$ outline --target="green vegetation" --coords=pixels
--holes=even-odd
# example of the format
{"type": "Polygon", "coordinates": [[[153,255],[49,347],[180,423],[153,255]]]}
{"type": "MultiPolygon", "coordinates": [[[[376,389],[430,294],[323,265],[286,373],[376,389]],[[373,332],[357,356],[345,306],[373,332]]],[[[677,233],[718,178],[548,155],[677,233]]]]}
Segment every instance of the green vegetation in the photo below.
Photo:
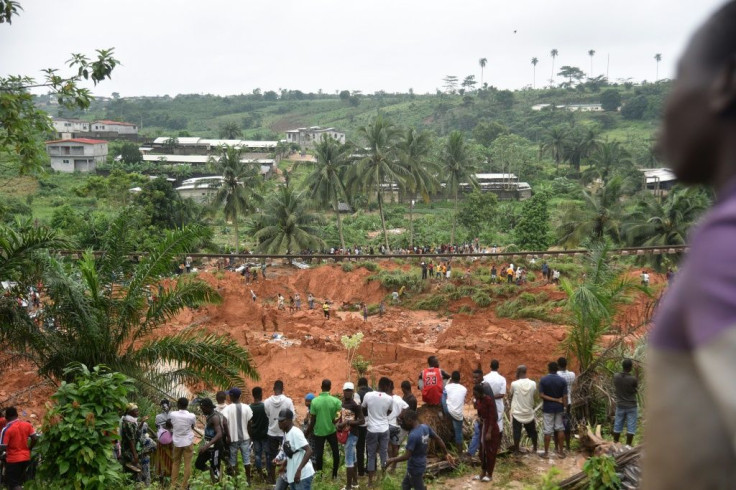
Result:
{"type": "Polygon", "coordinates": [[[403,288],[408,292],[422,292],[426,286],[426,282],[421,279],[421,274],[414,272],[406,272],[399,270],[381,270],[377,273],[368,277],[368,281],[378,280],[382,286],[390,291],[399,291],[403,288]]]}
{"type": "Polygon", "coordinates": [[[615,461],[612,457],[604,455],[605,456],[595,456],[588,459],[583,466],[583,470],[588,478],[588,488],[598,490],[618,490],[621,486],[620,478],[617,474],[615,461]]]}
{"type": "Polygon", "coordinates": [[[560,303],[555,301],[551,301],[545,292],[534,294],[526,292],[522,292],[517,298],[509,299],[498,305],[496,309],[496,314],[500,317],[538,319],[544,321],[556,323],[564,323],[566,318],[562,314],[552,311],[560,307],[560,303]]]}

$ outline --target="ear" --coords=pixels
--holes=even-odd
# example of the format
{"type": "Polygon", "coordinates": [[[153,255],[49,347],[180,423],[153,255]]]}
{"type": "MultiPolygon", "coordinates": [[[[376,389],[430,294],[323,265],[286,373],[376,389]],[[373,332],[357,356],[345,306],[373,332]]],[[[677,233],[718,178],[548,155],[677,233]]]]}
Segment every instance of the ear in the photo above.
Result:
{"type": "Polygon", "coordinates": [[[736,107],[736,55],[729,56],[714,81],[711,87],[710,107],[713,112],[719,115],[723,115],[727,113],[732,113],[736,107]]]}

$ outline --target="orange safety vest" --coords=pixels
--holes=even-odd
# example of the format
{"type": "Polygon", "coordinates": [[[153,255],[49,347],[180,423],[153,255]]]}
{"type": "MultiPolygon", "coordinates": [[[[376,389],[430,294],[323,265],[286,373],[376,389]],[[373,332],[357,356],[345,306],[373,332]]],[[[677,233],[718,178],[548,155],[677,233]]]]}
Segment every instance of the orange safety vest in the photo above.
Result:
{"type": "Polygon", "coordinates": [[[422,371],[422,379],[423,383],[422,394],[422,399],[425,404],[434,405],[440,405],[443,391],[443,382],[441,368],[427,368],[422,371]]]}

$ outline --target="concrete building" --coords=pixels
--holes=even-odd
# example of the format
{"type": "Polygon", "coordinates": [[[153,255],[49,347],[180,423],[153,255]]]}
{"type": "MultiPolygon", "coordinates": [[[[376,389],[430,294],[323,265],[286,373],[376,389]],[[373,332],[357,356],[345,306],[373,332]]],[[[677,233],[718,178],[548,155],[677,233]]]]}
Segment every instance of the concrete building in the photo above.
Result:
{"type": "Polygon", "coordinates": [[[77,172],[94,172],[98,163],[104,163],[108,153],[107,141],[101,140],[81,138],[65,139],[46,141],[46,149],[51,161],[51,165],[52,169],[62,172],[68,173],[77,172]]]}
{"type": "Polygon", "coordinates": [[[70,139],[72,133],[89,132],[90,124],[88,121],[83,121],[78,119],[56,118],[52,118],[52,125],[56,133],[61,135],[66,134],[69,136],[61,136],[62,138],[69,137],[70,139]]]}
{"type": "Polygon", "coordinates": [[[138,134],[138,129],[137,125],[131,123],[108,120],[99,120],[92,123],[90,127],[90,132],[112,132],[120,134],[138,134]]]}
{"type": "MultiPolygon", "coordinates": [[[[142,154],[142,160],[145,162],[159,163],[165,165],[190,165],[194,167],[203,166],[217,159],[217,156],[199,155],[181,155],[159,154],[149,154],[142,154]]],[[[261,159],[241,158],[242,163],[260,165],[260,174],[265,177],[269,176],[274,172],[276,165],[276,161],[272,159],[259,158],[261,159]]]]}
{"type": "Polygon", "coordinates": [[[131,140],[138,140],[138,127],[134,124],[125,122],[106,120],[101,120],[90,123],[90,122],[77,119],[61,118],[52,118],[52,124],[57,137],[61,139],[86,138],[124,139],[131,140]]]}
{"type": "Polygon", "coordinates": [[[664,196],[676,185],[677,179],[673,172],[667,168],[656,168],[654,169],[641,169],[641,171],[644,175],[646,189],[658,196],[664,196]]]}
{"type": "MultiPolygon", "coordinates": [[[[532,194],[532,187],[526,182],[520,182],[517,175],[510,173],[477,173],[475,177],[481,192],[490,192],[495,193],[499,200],[524,200],[530,198],[532,194]]],[[[461,187],[464,192],[472,192],[472,187],[468,184],[461,184],[461,187]]]]}
{"type": "Polygon", "coordinates": [[[166,136],[157,138],[150,144],[151,154],[159,153],[192,155],[208,155],[217,152],[223,146],[228,146],[237,148],[248,154],[248,158],[258,158],[274,151],[277,145],[277,141],[233,140],[211,139],[196,137],[175,137],[166,136]]]}
{"type": "Polygon", "coordinates": [[[295,143],[303,150],[313,148],[324,137],[328,137],[334,139],[343,145],[346,141],[345,137],[345,133],[332,128],[321,128],[317,126],[306,128],[302,128],[286,131],[286,143],[295,143]]]}
{"type": "Polygon", "coordinates": [[[530,108],[535,111],[540,111],[549,108],[553,107],[556,109],[564,109],[573,112],[603,112],[602,105],[598,103],[594,104],[577,104],[559,105],[555,105],[548,103],[535,104],[530,108]]]}

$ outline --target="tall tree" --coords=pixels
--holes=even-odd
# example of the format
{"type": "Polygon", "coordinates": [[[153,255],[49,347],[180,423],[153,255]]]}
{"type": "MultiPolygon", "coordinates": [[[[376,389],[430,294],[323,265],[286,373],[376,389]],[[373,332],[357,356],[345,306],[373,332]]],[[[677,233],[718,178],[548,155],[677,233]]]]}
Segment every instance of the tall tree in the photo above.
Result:
{"type": "Polygon", "coordinates": [[[398,146],[401,136],[401,131],[389,121],[379,114],[370,124],[360,127],[358,133],[366,143],[367,147],[365,156],[354,166],[350,169],[349,176],[350,187],[376,193],[385,247],[389,249],[388,237],[383,206],[383,186],[387,185],[390,190],[394,184],[400,184],[408,175],[408,171],[401,163],[398,157],[398,146]]]}
{"type": "Polygon", "coordinates": [[[566,247],[575,247],[588,240],[595,242],[602,242],[606,236],[618,244],[621,240],[621,235],[623,211],[621,201],[623,185],[623,179],[617,175],[594,193],[583,191],[583,203],[567,203],[560,207],[562,225],[558,227],[558,243],[566,247]]]}
{"type": "Polygon", "coordinates": [[[441,173],[445,181],[445,190],[447,194],[453,196],[454,200],[454,204],[453,225],[451,235],[451,243],[455,244],[455,234],[457,221],[459,192],[462,184],[470,185],[475,188],[477,185],[477,181],[475,177],[476,168],[476,164],[464,137],[460,131],[453,131],[449,135],[442,152],[441,173]]]}
{"type": "Polygon", "coordinates": [[[515,244],[522,250],[532,250],[545,251],[551,243],[550,230],[550,222],[548,210],[548,197],[546,193],[537,193],[532,198],[525,200],[522,206],[521,216],[514,229],[514,236],[515,244]]]}
{"type": "Polygon", "coordinates": [[[474,75],[469,75],[467,76],[466,76],[461,85],[466,91],[472,91],[477,83],[474,75]]]}
{"type": "Polygon", "coordinates": [[[590,58],[590,67],[589,78],[593,78],[593,60],[596,53],[597,52],[593,49],[589,49],[588,54],[590,58]]]}
{"type": "Polygon", "coordinates": [[[456,92],[458,80],[458,77],[454,75],[446,75],[443,80],[444,84],[445,92],[449,94],[453,94],[456,92]]]}
{"type": "Polygon", "coordinates": [[[256,190],[261,181],[258,165],[241,162],[242,150],[225,145],[221,150],[221,154],[216,164],[217,171],[223,178],[215,195],[212,204],[215,209],[222,207],[226,221],[231,219],[234,229],[234,245],[235,253],[239,252],[239,218],[249,212],[255,211],[255,205],[260,199],[260,195],[256,190]]]}
{"type": "Polygon", "coordinates": [[[219,134],[220,138],[227,139],[238,139],[242,138],[242,131],[239,125],[234,121],[227,121],[220,124],[219,130],[219,134]]]}
{"type": "Polygon", "coordinates": [[[479,59],[479,65],[481,68],[481,87],[483,87],[484,79],[484,69],[487,64],[487,59],[484,57],[479,59]]]}
{"type": "Polygon", "coordinates": [[[580,68],[567,65],[561,67],[558,76],[564,77],[568,79],[567,86],[572,86],[573,79],[579,82],[583,78],[585,74],[580,68]]]}
{"type": "Polygon", "coordinates": [[[552,127],[547,133],[544,138],[541,148],[542,152],[550,155],[554,159],[557,171],[565,155],[565,149],[567,145],[569,137],[568,131],[562,127],[552,127]]]}
{"type": "Polygon", "coordinates": [[[316,160],[311,171],[304,181],[304,186],[308,191],[310,198],[323,206],[330,205],[336,214],[337,225],[342,249],[345,249],[345,244],[339,207],[340,198],[347,202],[347,192],[344,179],[351,162],[350,156],[353,149],[348,145],[342,145],[332,138],[323,138],[314,148],[314,153],[316,160]]]}
{"type": "Polygon", "coordinates": [[[655,82],[658,81],[658,73],[659,63],[661,62],[662,58],[662,57],[661,53],[656,53],[654,57],[656,63],[656,67],[655,82]]]}
{"type": "Polygon", "coordinates": [[[559,53],[557,49],[553,49],[549,52],[552,58],[552,69],[550,81],[551,84],[554,85],[554,70],[555,60],[559,53]]]}
{"type": "Polygon", "coordinates": [[[595,175],[605,183],[608,181],[614,170],[625,165],[632,165],[630,154],[618,141],[604,141],[596,145],[591,155],[590,162],[595,175]]]}
{"type": "Polygon", "coordinates": [[[413,204],[416,196],[420,195],[425,202],[429,202],[430,195],[438,189],[439,184],[435,176],[438,171],[438,165],[429,158],[432,148],[430,135],[426,132],[419,132],[410,127],[404,134],[399,146],[399,157],[401,164],[407,171],[407,177],[402,182],[402,190],[411,197],[410,210],[410,247],[413,247],[413,204]]]}
{"type": "Polygon", "coordinates": [[[531,63],[533,66],[533,87],[535,90],[536,86],[536,65],[537,65],[539,61],[537,57],[532,57],[531,62],[531,63]]]}

